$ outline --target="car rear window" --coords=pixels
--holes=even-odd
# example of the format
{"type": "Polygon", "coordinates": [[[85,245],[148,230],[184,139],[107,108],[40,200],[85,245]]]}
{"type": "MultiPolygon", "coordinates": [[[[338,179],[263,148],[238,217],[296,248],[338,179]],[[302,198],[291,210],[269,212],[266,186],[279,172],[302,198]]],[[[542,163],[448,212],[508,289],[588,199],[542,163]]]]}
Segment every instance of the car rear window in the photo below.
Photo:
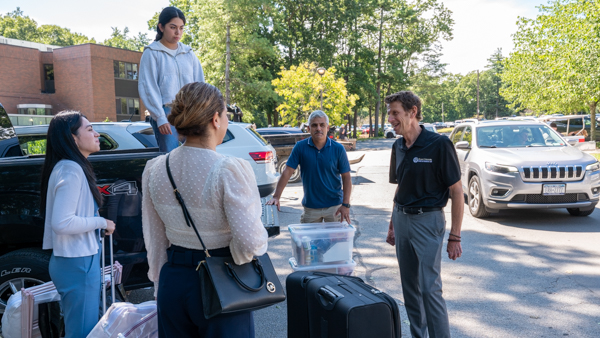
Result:
{"type": "Polygon", "coordinates": [[[268,143],[259,133],[252,128],[245,128],[248,132],[256,138],[261,144],[266,146],[268,143]]]}
{"type": "MultiPolygon", "coordinates": [[[[23,155],[44,155],[46,152],[46,148],[47,144],[46,135],[42,134],[43,135],[29,135],[19,136],[19,144],[23,155]]],[[[100,150],[115,150],[118,146],[115,141],[108,136],[104,134],[100,134],[99,138],[100,146],[100,150]]]]}
{"type": "Polygon", "coordinates": [[[145,146],[145,147],[150,148],[158,147],[154,133],[152,128],[148,128],[131,134],[141,143],[145,146]]]}
{"type": "Polygon", "coordinates": [[[232,134],[230,130],[227,130],[226,135],[225,135],[223,140],[222,143],[223,144],[234,139],[235,138],[233,134],[232,134]]]}

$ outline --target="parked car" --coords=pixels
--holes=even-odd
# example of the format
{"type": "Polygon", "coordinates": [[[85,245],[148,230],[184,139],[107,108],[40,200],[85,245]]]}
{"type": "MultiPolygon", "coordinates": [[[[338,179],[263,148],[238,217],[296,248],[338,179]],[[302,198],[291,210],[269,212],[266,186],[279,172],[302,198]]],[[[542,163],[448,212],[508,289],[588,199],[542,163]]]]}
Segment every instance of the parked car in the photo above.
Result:
{"type": "Polygon", "coordinates": [[[269,127],[267,128],[257,128],[256,130],[259,134],[263,136],[268,135],[295,134],[299,134],[304,133],[300,128],[292,127],[269,127]]]}
{"type": "MultiPolygon", "coordinates": [[[[549,123],[554,122],[557,126],[557,131],[565,136],[584,136],[585,140],[590,140],[591,123],[592,125],[591,118],[587,115],[570,115],[568,116],[553,116],[541,117],[540,120],[544,122],[549,123]]],[[[600,141],[600,123],[596,122],[596,141],[600,141]]]]}
{"type": "MultiPolygon", "coordinates": [[[[155,136],[150,124],[145,122],[127,122],[103,123],[92,123],[93,127],[100,135],[100,148],[105,151],[112,150],[123,150],[153,148],[157,147],[155,136]]],[[[14,129],[18,136],[19,144],[23,155],[36,155],[45,153],[45,144],[48,125],[37,125],[33,126],[15,126],[14,129]]]]}
{"type": "MultiPolygon", "coordinates": [[[[255,174],[261,198],[268,195],[274,191],[279,177],[274,165],[276,154],[275,149],[250,128],[251,124],[230,122],[227,132],[222,144],[217,147],[217,152],[225,155],[237,157],[247,160],[251,165],[255,174]]],[[[153,148],[157,147],[155,136],[150,124],[145,122],[122,122],[110,123],[98,122],[92,124],[94,128],[100,135],[100,141],[101,151],[109,151],[153,148]]],[[[18,137],[18,141],[21,153],[12,151],[13,156],[45,154],[45,143],[48,125],[38,125],[36,126],[18,126],[13,127],[18,137]]],[[[280,128],[284,129],[295,129],[293,128],[280,128]]]]}
{"type": "MultiPolygon", "coordinates": [[[[390,126],[390,127],[385,129],[385,137],[388,138],[396,138],[397,136],[394,129],[390,126]]],[[[425,123],[421,123],[421,125],[423,125],[425,129],[431,132],[438,133],[436,128],[433,124],[425,123]]]]}
{"type": "Polygon", "coordinates": [[[370,128],[371,127],[370,124],[363,124],[360,128],[361,132],[364,134],[369,134],[370,128]]]}
{"type": "Polygon", "coordinates": [[[450,137],[456,149],[461,169],[461,182],[468,199],[469,212],[475,217],[485,217],[502,209],[566,208],[572,216],[587,216],[593,212],[600,197],[600,164],[595,158],[568,144],[560,135],[542,122],[505,120],[501,121],[469,122],[456,126],[450,137]]]}

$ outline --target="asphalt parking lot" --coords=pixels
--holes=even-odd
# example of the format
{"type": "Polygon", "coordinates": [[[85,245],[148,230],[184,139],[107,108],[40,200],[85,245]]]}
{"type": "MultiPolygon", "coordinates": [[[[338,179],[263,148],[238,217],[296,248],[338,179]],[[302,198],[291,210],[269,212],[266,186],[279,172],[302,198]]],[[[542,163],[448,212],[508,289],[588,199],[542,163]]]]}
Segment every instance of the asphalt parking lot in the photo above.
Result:
{"type": "MultiPolygon", "coordinates": [[[[445,297],[449,312],[452,337],[600,337],[600,212],[598,208],[590,217],[571,217],[566,210],[523,210],[502,212],[485,219],[474,219],[466,209],[462,232],[463,256],[455,262],[443,256],[442,269],[445,297]]],[[[394,248],[385,242],[395,187],[388,183],[389,151],[393,140],[359,141],[357,151],[348,153],[351,159],[366,154],[362,162],[352,166],[353,186],[351,216],[357,230],[354,243],[353,257],[357,264],[354,275],[361,277],[368,283],[391,295],[400,305],[403,337],[409,337],[409,326],[404,308],[398,268],[394,248]]],[[[284,191],[280,216],[281,235],[269,240],[269,254],[283,284],[292,270],[287,260],[292,256],[288,225],[299,222],[303,194],[301,184],[290,184],[284,191]]],[[[287,302],[255,312],[256,337],[287,337],[287,302]]],[[[134,301],[143,301],[151,295],[151,290],[139,290],[130,295],[134,301]]],[[[446,207],[446,219],[450,218],[450,208],[446,207]]]]}

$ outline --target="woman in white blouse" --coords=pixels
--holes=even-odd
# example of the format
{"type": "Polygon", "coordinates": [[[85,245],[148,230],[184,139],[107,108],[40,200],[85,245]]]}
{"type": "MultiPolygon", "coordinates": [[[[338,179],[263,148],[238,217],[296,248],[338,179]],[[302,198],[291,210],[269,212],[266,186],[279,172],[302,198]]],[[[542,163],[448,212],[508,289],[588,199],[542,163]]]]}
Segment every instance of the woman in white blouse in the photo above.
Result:
{"type": "MultiPolygon", "coordinates": [[[[228,122],[224,100],[219,90],[212,85],[196,82],[185,85],[176,96],[168,120],[186,140],[182,146],[171,151],[169,161],[172,175],[203,241],[212,256],[232,256],[236,264],[243,264],[266,252],[268,235],[261,222],[261,205],[255,177],[252,169],[246,160],[219,155],[215,147],[221,143],[226,133],[228,122]]],[[[143,175],[143,229],[149,264],[149,278],[155,283],[160,337],[254,337],[254,325],[252,312],[230,315],[219,315],[208,320],[204,318],[197,265],[205,256],[200,242],[193,229],[186,224],[181,207],[175,197],[166,170],[166,154],[148,162],[143,175]]]]}
{"type": "Polygon", "coordinates": [[[65,321],[65,329],[66,337],[86,337],[97,323],[99,318],[100,294],[101,284],[99,242],[99,229],[106,229],[107,234],[111,234],[115,229],[115,224],[111,221],[97,216],[97,211],[102,199],[97,187],[93,169],[87,158],[90,154],[100,150],[99,137],[88,120],[77,111],[64,111],[59,113],[52,119],[48,129],[45,160],[42,175],[41,211],[45,219],[43,242],[43,249],[53,249],[49,265],[50,276],[60,295],[65,321]]]}

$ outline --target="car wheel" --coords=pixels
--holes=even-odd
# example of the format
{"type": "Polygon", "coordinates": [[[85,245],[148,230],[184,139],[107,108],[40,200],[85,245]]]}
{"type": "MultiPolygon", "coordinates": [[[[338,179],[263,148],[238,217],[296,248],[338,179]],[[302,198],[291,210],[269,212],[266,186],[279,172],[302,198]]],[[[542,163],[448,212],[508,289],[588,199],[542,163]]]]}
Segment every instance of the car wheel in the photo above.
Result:
{"type": "Polygon", "coordinates": [[[568,211],[570,215],[575,216],[587,216],[591,214],[592,214],[595,209],[596,208],[591,208],[588,210],[583,210],[580,208],[567,208],[567,212],[568,211]]]}
{"type": "Polygon", "coordinates": [[[475,175],[471,177],[469,182],[468,195],[468,202],[469,210],[472,215],[477,218],[483,218],[489,216],[489,212],[485,209],[485,205],[483,204],[481,188],[480,182],[478,176],[475,175]]]}
{"type": "Polygon", "coordinates": [[[41,249],[28,248],[11,252],[0,257],[0,316],[4,314],[7,302],[11,295],[22,289],[42,284],[51,280],[48,269],[50,257],[50,253],[42,251],[41,249]]]}
{"type": "Polygon", "coordinates": [[[394,137],[393,133],[389,132],[386,134],[386,138],[393,138],[394,137]]]}
{"type": "MultiPolygon", "coordinates": [[[[298,165],[298,166],[290,178],[288,182],[289,183],[297,183],[301,181],[300,169],[300,165],[298,165]]],[[[287,160],[287,158],[284,159],[279,161],[277,171],[281,174],[283,174],[283,172],[286,168],[287,160]]]]}

